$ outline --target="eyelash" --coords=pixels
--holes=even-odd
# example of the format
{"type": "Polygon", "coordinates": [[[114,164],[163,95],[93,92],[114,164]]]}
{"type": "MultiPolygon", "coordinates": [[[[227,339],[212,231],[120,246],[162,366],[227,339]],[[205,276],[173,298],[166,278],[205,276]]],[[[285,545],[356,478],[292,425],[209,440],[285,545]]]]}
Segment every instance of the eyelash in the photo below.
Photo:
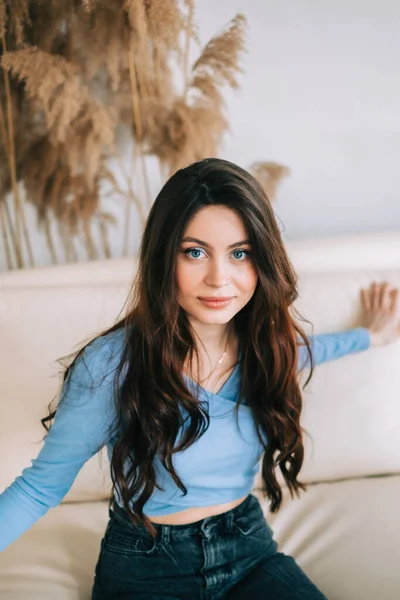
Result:
{"type": "MultiPolygon", "coordinates": [[[[201,248],[193,247],[185,250],[182,252],[186,255],[189,255],[189,253],[196,250],[199,251],[203,251],[203,249],[201,248]]],[[[243,249],[236,249],[232,251],[235,252],[241,252],[246,254],[248,259],[251,255],[252,254],[248,251],[243,249]]],[[[198,258],[189,257],[190,260],[198,260],[198,258]]],[[[238,260],[235,262],[245,262],[242,260],[238,260]]]]}

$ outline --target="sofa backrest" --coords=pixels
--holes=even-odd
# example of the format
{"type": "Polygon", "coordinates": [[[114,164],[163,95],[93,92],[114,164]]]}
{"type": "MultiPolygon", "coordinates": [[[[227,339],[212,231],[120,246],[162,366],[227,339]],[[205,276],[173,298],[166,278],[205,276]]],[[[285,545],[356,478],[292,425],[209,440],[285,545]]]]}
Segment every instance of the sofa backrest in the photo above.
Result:
{"type": "MultiPolygon", "coordinates": [[[[84,342],[115,322],[122,309],[137,267],[136,259],[126,258],[9,272],[0,275],[1,310],[0,315],[1,346],[0,351],[1,376],[0,381],[0,492],[11,483],[39,452],[45,431],[40,422],[47,413],[47,406],[60,389],[61,378],[56,360],[77,350],[84,342]]],[[[304,392],[303,425],[311,437],[305,437],[306,459],[299,479],[305,481],[316,481],[400,471],[399,390],[396,367],[400,362],[400,347],[397,343],[390,347],[374,349],[317,367],[312,382],[304,392]]],[[[285,242],[287,251],[298,273],[300,296],[295,306],[314,326],[314,333],[342,330],[361,324],[359,288],[368,286],[370,282],[388,280],[400,287],[400,231],[387,234],[367,234],[285,242]]],[[[104,450],[85,464],[63,502],[107,499],[110,488],[106,454],[104,450]]]]}

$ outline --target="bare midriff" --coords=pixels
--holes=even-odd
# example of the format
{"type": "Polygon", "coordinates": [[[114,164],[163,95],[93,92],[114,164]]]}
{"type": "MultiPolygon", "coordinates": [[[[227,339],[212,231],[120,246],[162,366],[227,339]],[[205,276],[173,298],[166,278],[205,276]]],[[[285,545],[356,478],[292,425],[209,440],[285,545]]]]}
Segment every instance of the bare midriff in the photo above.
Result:
{"type": "Polygon", "coordinates": [[[221,504],[204,507],[196,507],[187,509],[183,511],[162,516],[154,516],[148,517],[152,522],[162,524],[169,524],[174,525],[187,524],[195,522],[211,516],[218,515],[233,509],[244,501],[247,497],[247,495],[235,500],[221,504]]]}

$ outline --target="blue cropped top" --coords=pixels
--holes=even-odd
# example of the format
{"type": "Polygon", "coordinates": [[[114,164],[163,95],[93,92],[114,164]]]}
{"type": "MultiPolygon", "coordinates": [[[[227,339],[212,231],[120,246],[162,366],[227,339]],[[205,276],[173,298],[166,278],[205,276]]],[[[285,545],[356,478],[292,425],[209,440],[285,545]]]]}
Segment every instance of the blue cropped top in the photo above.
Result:
{"type": "MultiPolygon", "coordinates": [[[[83,464],[106,445],[110,460],[116,439],[108,433],[115,416],[114,397],[114,369],[120,361],[124,340],[122,329],[95,340],[85,348],[83,362],[81,356],[70,371],[68,392],[64,383],[61,392],[62,399],[49,432],[39,453],[0,496],[0,551],[8,546],[52,507],[57,506],[68,492],[83,464]],[[93,392],[92,382],[104,376],[105,366],[110,373],[93,392]]],[[[158,460],[154,462],[158,481],[163,490],[156,489],[144,506],[144,513],[150,517],[179,512],[191,507],[206,506],[228,502],[246,495],[251,491],[263,449],[258,439],[249,406],[240,404],[238,424],[233,407],[239,395],[241,372],[240,361],[217,394],[209,392],[185,376],[189,386],[207,405],[210,422],[208,429],[194,444],[184,451],[173,455],[174,465],[188,492],[184,495],[158,460]]],[[[343,332],[309,336],[315,365],[356,352],[368,349],[370,345],[369,329],[358,327],[343,332]]],[[[299,367],[309,367],[307,349],[302,344],[299,348],[299,367]]],[[[122,504],[118,491],[115,490],[116,503],[122,504]]]]}

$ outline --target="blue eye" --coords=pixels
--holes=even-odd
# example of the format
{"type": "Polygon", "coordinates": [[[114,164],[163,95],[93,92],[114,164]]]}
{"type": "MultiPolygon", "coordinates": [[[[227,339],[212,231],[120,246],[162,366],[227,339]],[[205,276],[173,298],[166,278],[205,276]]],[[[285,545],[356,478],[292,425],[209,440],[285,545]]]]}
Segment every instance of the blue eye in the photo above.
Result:
{"type": "MultiPolygon", "coordinates": [[[[203,251],[199,248],[190,248],[186,250],[185,249],[184,254],[188,255],[192,252],[201,252],[203,251]]],[[[190,256],[192,257],[190,258],[198,258],[196,257],[190,256]]]]}
{"type": "MultiPolygon", "coordinates": [[[[205,252],[200,248],[189,248],[185,250],[182,252],[186,255],[190,256],[191,259],[195,260],[200,257],[197,255],[196,257],[191,254],[191,253],[196,252],[205,252]]],[[[244,254],[247,259],[251,255],[249,251],[241,249],[237,249],[232,252],[232,254],[238,253],[240,254],[244,254]]],[[[245,259],[240,259],[236,262],[241,262],[245,259]]]]}
{"type": "Polygon", "coordinates": [[[235,252],[238,253],[245,254],[247,258],[248,257],[250,256],[250,252],[247,251],[242,249],[236,249],[238,250],[234,250],[234,254],[235,252]]]}

